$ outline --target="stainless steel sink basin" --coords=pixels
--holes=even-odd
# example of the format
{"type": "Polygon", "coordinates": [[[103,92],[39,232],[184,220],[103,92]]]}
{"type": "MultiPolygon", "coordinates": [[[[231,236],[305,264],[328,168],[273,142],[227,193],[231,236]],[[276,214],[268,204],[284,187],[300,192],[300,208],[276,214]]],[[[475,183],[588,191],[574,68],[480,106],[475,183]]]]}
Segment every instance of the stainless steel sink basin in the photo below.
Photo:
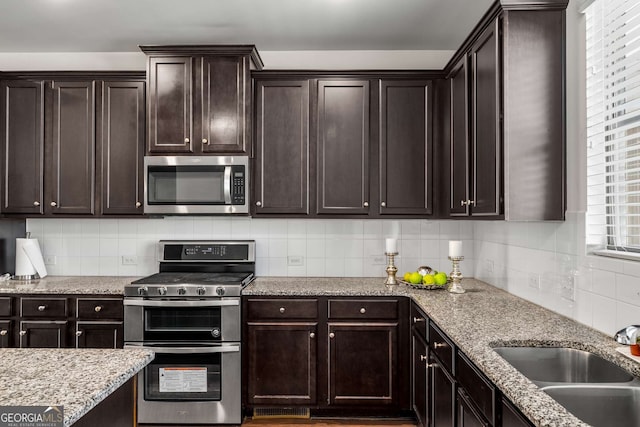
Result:
{"type": "Polygon", "coordinates": [[[629,427],[640,426],[640,388],[636,387],[622,386],[577,385],[573,386],[549,386],[542,389],[575,416],[585,422],[595,427],[603,427],[622,426],[629,427]]]}
{"type": "Polygon", "coordinates": [[[552,383],[625,383],[634,380],[633,376],[618,366],[590,352],[568,348],[544,347],[497,347],[493,349],[502,357],[525,376],[540,386],[548,385],[552,383]]]}

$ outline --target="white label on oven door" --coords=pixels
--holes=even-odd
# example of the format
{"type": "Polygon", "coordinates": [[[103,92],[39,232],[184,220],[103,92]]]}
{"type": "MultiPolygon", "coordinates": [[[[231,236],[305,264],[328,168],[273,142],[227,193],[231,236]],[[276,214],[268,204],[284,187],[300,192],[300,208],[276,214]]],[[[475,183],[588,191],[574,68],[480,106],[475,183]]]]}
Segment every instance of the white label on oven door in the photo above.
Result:
{"type": "Polygon", "coordinates": [[[166,367],[164,368],[159,368],[159,392],[207,392],[207,367],[166,367]]]}

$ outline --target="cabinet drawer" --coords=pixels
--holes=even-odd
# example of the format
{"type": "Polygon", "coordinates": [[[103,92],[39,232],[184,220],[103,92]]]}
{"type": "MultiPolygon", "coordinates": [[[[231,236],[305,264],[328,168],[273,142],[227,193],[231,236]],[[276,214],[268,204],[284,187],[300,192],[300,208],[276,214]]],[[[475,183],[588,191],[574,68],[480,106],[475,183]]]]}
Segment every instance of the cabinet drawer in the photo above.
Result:
{"type": "Polygon", "coordinates": [[[77,298],[77,315],[78,319],[98,320],[107,319],[112,319],[121,320],[123,317],[123,303],[122,299],[116,298],[77,298]]]}
{"type": "Polygon", "coordinates": [[[12,315],[12,298],[10,297],[0,297],[0,316],[7,317],[12,315]]]}
{"type": "Polygon", "coordinates": [[[421,336],[424,340],[428,342],[427,328],[428,328],[427,320],[427,316],[412,302],[411,307],[410,322],[416,333],[421,336]]]}
{"type": "Polygon", "coordinates": [[[429,330],[428,334],[429,338],[429,344],[434,353],[436,354],[448,372],[451,374],[453,373],[453,366],[455,354],[453,344],[438,327],[431,322],[429,322],[429,330]]]}
{"type": "Polygon", "coordinates": [[[328,300],[328,319],[397,319],[398,315],[398,300],[338,300],[328,300]]]}
{"type": "Polygon", "coordinates": [[[472,364],[462,353],[458,352],[456,363],[456,378],[459,384],[465,389],[466,393],[480,411],[484,417],[492,423],[495,421],[494,415],[495,411],[495,388],[472,364]]]}
{"type": "Polygon", "coordinates": [[[67,317],[67,298],[21,298],[20,302],[21,306],[21,310],[20,312],[22,317],[39,318],[67,317]]]}
{"type": "Polygon", "coordinates": [[[249,320],[270,319],[316,319],[318,316],[318,299],[249,299],[247,302],[247,317],[249,320]]]}

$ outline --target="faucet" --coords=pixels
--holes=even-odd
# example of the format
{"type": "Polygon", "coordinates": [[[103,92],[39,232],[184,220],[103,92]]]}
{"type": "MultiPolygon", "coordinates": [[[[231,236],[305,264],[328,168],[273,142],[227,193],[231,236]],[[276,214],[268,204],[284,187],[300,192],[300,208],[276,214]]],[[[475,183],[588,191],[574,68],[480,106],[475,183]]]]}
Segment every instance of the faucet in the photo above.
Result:
{"type": "Polygon", "coordinates": [[[640,333],[640,325],[631,325],[624,328],[617,332],[614,338],[618,343],[626,345],[635,344],[636,335],[640,333]]]}

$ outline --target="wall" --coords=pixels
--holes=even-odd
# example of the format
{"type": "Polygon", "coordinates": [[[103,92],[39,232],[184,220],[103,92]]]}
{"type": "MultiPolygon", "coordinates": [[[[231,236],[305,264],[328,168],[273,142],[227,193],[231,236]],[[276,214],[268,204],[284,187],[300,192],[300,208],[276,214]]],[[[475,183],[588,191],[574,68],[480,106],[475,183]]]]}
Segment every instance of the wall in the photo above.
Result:
{"type": "Polygon", "coordinates": [[[467,221],[387,220],[330,220],[314,219],[302,220],[201,217],[174,217],[157,219],[27,219],[27,230],[40,241],[49,273],[53,275],[147,275],[157,272],[156,243],[163,239],[255,239],[257,247],[256,274],[263,276],[320,276],[381,277],[385,276],[384,237],[399,237],[398,247],[400,255],[396,264],[402,273],[426,265],[449,272],[452,266],[448,258],[448,240],[463,240],[463,249],[466,259],[462,266],[464,275],[473,276],[473,224],[467,221]],[[291,265],[290,257],[302,258],[303,265],[291,265]],[[124,264],[133,257],[137,265],[124,264]]]}

